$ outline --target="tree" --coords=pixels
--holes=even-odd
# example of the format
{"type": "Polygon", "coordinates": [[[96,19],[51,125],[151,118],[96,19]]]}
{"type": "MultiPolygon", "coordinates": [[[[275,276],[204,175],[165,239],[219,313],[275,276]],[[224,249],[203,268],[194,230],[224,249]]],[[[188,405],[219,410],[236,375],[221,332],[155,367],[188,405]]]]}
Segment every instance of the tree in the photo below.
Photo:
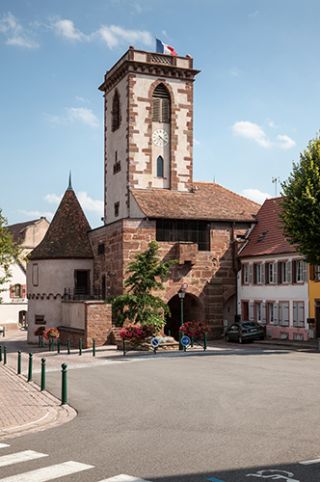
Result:
{"type": "MultiPolygon", "coordinates": [[[[3,285],[8,282],[11,277],[10,266],[19,256],[20,251],[18,246],[14,242],[12,236],[10,232],[7,228],[7,221],[3,214],[0,208],[0,293],[6,290],[3,285]]],[[[2,300],[0,295],[0,304],[2,300]]]]}
{"type": "Polygon", "coordinates": [[[318,134],[315,139],[311,140],[304,152],[300,154],[300,162],[294,163],[292,172],[287,180],[282,185],[283,192],[284,196],[282,204],[283,210],[281,216],[283,222],[285,235],[290,243],[296,245],[299,252],[304,255],[307,261],[312,264],[320,264],[320,138],[318,134]]]}
{"type": "Polygon", "coordinates": [[[116,297],[112,300],[114,314],[117,318],[118,324],[122,324],[127,318],[131,323],[150,324],[155,326],[160,330],[164,323],[164,315],[170,312],[167,305],[160,297],[153,294],[155,291],[164,289],[163,283],[168,277],[170,267],[175,261],[170,261],[166,262],[159,260],[158,251],[159,247],[156,241],[150,242],[147,250],[136,255],[134,260],[128,266],[127,272],[129,275],[125,281],[124,286],[129,289],[127,293],[116,297]]]}

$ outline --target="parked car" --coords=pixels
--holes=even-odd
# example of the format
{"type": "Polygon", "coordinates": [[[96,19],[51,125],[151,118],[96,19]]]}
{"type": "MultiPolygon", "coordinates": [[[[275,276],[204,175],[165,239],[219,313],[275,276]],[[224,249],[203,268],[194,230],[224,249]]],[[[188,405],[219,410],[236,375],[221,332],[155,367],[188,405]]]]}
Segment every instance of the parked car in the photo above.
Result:
{"type": "Polygon", "coordinates": [[[259,324],[255,322],[249,321],[242,321],[233,324],[227,328],[225,335],[225,341],[236,341],[240,343],[247,341],[262,340],[265,338],[265,334],[264,327],[259,324]]]}

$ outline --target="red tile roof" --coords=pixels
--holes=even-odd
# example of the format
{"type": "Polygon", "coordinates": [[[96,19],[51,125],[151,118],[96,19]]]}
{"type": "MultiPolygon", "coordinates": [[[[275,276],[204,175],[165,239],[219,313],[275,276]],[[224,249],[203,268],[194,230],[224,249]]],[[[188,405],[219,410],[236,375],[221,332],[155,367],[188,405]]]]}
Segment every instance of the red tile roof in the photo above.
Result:
{"type": "Polygon", "coordinates": [[[66,191],[63,197],[52,221],[42,241],[32,252],[30,256],[31,260],[42,259],[69,258],[92,258],[93,255],[88,235],[88,231],[90,230],[90,226],[75,194],[73,190],[69,187],[66,191]]]}
{"type": "Polygon", "coordinates": [[[282,197],[265,200],[257,215],[257,222],[250,234],[247,243],[239,255],[241,258],[265,255],[270,255],[290,253],[296,253],[296,248],[288,242],[284,235],[281,220],[279,216],[282,210],[281,205],[282,197]]]}
{"type": "Polygon", "coordinates": [[[15,243],[19,243],[23,241],[25,236],[25,231],[27,227],[36,223],[41,220],[41,218],[35,220],[23,222],[7,226],[7,229],[11,232],[13,239],[15,243]]]}
{"type": "Polygon", "coordinates": [[[215,183],[198,182],[194,182],[192,192],[173,191],[166,189],[131,189],[133,196],[141,210],[146,217],[153,218],[188,219],[201,220],[232,221],[240,221],[251,222],[255,220],[255,216],[260,206],[260,205],[215,183]]]}

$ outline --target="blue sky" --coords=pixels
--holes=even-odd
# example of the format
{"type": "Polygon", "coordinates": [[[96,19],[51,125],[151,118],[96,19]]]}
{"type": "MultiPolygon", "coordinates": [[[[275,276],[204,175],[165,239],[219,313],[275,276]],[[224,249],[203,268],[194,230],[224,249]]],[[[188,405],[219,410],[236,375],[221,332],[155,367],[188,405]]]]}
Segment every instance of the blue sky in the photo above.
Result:
{"type": "Polygon", "coordinates": [[[215,181],[233,190],[260,200],[267,194],[274,195],[275,189],[272,178],[287,179],[294,161],[319,130],[320,94],[319,30],[320,3],[316,0],[92,0],[1,0],[0,7],[0,133],[0,149],[1,175],[0,205],[11,224],[43,215],[50,217],[67,185],[69,169],[72,170],[73,185],[92,226],[99,226],[103,208],[103,100],[98,88],[105,73],[130,45],[152,51],[155,47],[154,36],[174,46],[179,55],[192,54],[196,68],[201,70],[195,83],[194,148],[194,180],[215,181]]]}

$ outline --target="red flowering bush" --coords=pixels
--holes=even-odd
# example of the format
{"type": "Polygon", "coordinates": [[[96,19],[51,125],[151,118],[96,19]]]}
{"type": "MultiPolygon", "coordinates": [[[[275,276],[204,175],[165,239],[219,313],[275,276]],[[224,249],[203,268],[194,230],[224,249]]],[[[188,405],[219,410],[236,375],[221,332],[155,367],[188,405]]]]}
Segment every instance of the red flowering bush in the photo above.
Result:
{"type": "Polygon", "coordinates": [[[121,329],[119,334],[122,339],[134,342],[138,342],[143,340],[148,336],[147,332],[144,327],[139,324],[129,324],[121,329]]]}
{"type": "Polygon", "coordinates": [[[34,333],[36,337],[37,336],[43,336],[45,329],[45,327],[43,326],[41,326],[37,328],[34,333]]]}
{"type": "Polygon", "coordinates": [[[56,328],[47,328],[43,333],[44,338],[47,340],[51,338],[58,338],[60,337],[60,333],[58,329],[56,328]]]}
{"type": "Polygon", "coordinates": [[[207,327],[206,323],[199,321],[201,322],[193,321],[188,321],[190,322],[186,322],[181,325],[180,330],[184,335],[195,338],[200,338],[204,336],[208,331],[208,327],[207,327]]]}

